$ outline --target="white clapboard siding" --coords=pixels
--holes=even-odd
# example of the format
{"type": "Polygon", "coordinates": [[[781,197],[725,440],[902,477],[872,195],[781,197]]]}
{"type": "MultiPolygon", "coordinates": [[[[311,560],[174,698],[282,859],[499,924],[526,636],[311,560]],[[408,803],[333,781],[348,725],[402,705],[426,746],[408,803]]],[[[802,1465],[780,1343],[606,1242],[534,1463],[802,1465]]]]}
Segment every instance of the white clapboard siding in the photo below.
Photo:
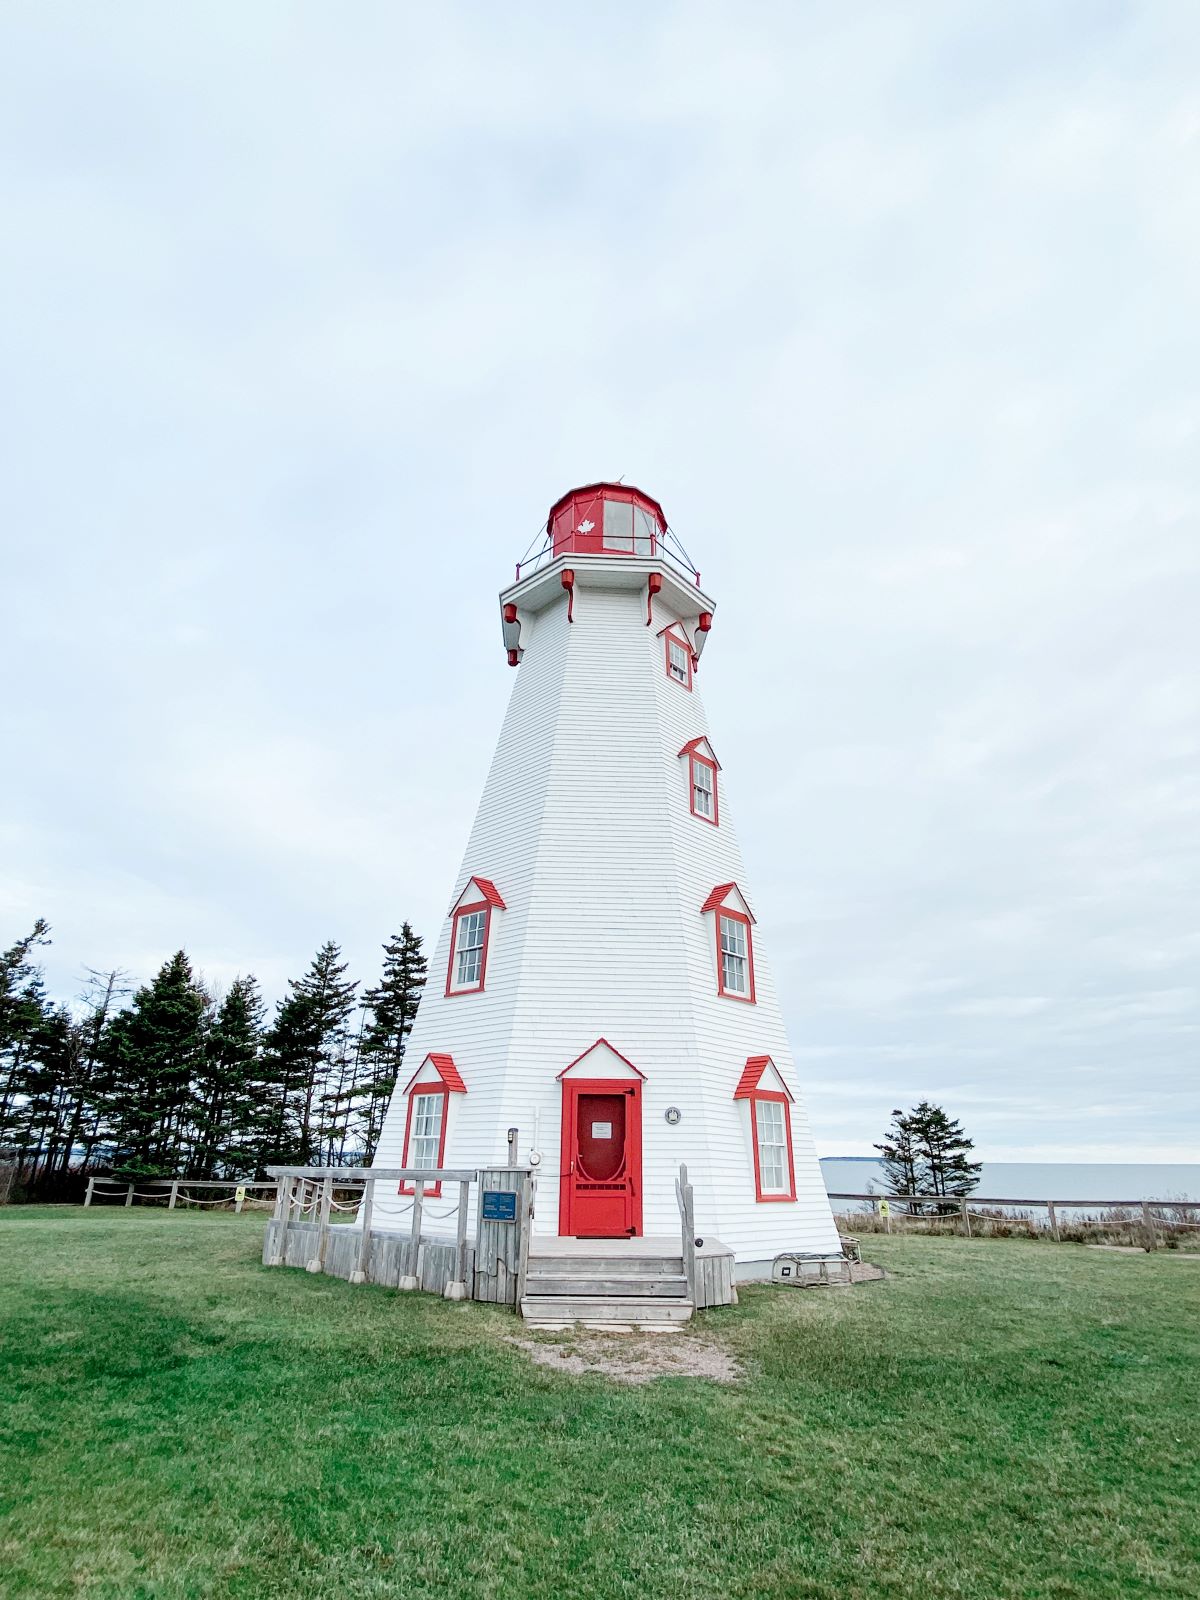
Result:
{"type": "MultiPolygon", "coordinates": [[[[469,1092],[450,1095],[445,1163],[460,1167],[504,1162],[508,1127],[520,1128],[522,1161],[536,1142],[541,1152],[535,1230],[557,1232],[561,1097],[560,1072],[603,1036],[643,1073],[643,1232],[671,1236],[680,1226],[674,1188],[680,1162],[689,1165],[698,1231],[731,1247],[741,1262],[762,1261],[785,1249],[836,1250],[838,1245],[767,956],[768,929],[754,927],[756,1005],[718,996],[713,916],[699,910],[715,884],[734,880],[756,910],[735,837],[727,771],[720,772],[720,827],[690,815],[685,742],[706,735],[720,760],[720,731],[708,729],[696,676],[691,693],[667,677],[661,629],[676,618],[656,599],[654,625],[646,626],[646,590],[598,586],[594,571],[575,597],[574,623],[568,623],[566,596],[521,621],[522,662],[460,873],[447,891],[446,912],[473,875],[493,880],[507,908],[494,911],[483,993],[444,995],[451,926],[448,914],[431,957],[429,982],[406,1053],[406,1078],[431,1051],[451,1054],[469,1092]],[[796,1098],[791,1110],[797,1186],[796,1202],[756,1202],[747,1105],[732,1098],[747,1059],[768,1054],[796,1098]],[[663,1119],[672,1104],[683,1112],[677,1127],[663,1119]]],[[[407,1100],[398,1092],[388,1114],[377,1157],[380,1165],[402,1164],[407,1100]]],[[[729,670],[715,647],[704,658],[704,671],[729,670]]],[[[380,1222],[404,1202],[379,1196],[380,1222]]]]}

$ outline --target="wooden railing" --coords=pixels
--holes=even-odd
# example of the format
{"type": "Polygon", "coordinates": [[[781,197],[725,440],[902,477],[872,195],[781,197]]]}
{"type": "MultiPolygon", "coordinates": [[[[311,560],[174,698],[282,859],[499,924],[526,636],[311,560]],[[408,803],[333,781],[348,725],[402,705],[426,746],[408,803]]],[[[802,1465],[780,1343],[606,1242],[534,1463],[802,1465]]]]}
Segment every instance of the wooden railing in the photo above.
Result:
{"type": "MultiPolygon", "coordinates": [[[[419,1256],[426,1188],[457,1183],[456,1276],[444,1289],[447,1299],[468,1298],[467,1229],[471,1185],[479,1180],[478,1170],[381,1168],[297,1168],[269,1166],[266,1170],[278,1185],[274,1221],[283,1230],[290,1222],[302,1220],[307,1212],[314,1212],[319,1225],[314,1252],[306,1264],[311,1273],[325,1270],[334,1187],[361,1193],[361,1206],[357,1206],[361,1229],[357,1261],[349,1281],[359,1283],[366,1281],[376,1185],[378,1181],[412,1186],[411,1239],[419,1256]]],[[[418,1261],[413,1260],[414,1272],[401,1275],[397,1287],[409,1290],[418,1288],[418,1261]]],[[[275,1264],[283,1264],[283,1255],[279,1252],[275,1264]]]]}
{"type": "Polygon", "coordinates": [[[686,1165],[681,1165],[678,1178],[675,1183],[676,1197],[680,1212],[682,1253],[689,1297],[695,1306],[697,1281],[696,1266],[696,1249],[693,1190],[688,1178],[686,1165]]]}

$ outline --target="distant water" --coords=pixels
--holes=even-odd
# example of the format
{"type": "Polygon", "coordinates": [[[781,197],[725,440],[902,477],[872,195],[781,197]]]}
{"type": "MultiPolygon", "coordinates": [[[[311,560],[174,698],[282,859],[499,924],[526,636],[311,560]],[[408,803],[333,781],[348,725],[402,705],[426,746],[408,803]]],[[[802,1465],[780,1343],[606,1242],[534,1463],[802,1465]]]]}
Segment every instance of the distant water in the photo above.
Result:
{"type": "MultiPolygon", "coordinates": [[[[1046,1163],[984,1162],[975,1194],[993,1199],[1086,1201],[1200,1199],[1200,1163],[1046,1163]]],[[[879,1162],[872,1158],[834,1158],[825,1158],[820,1162],[827,1189],[832,1193],[886,1192],[887,1188],[879,1162]]]]}

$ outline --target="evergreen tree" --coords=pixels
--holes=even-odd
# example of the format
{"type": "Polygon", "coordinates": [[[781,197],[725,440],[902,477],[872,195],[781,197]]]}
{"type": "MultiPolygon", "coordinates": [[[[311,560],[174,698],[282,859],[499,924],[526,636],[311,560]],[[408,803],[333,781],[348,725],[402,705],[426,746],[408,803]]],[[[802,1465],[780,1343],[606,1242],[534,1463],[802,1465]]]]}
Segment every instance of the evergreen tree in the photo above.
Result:
{"type": "Polygon", "coordinates": [[[891,1114],[892,1120],[884,1142],[873,1146],[880,1154],[880,1161],[889,1192],[893,1194],[911,1194],[920,1192],[917,1159],[910,1121],[900,1109],[896,1107],[891,1114]]]}
{"type": "Polygon", "coordinates": [[[383,973],[379,986],[366,992],[364,1001],[367,1018],[362,1037],[361,1057],[366,1074],[359,1089],[364,1101],[365,1162],[372,1161],[389,1101],[399,1076],[407,1042],[427,979],[427,958],[422,952],[423,940],[405,920],[399,933],[384,945],[383,973]]]}
{"type": "MultiPolygon", "coordinates": [[[[968,1153],[974,1147],[957,1120],[951,1120],[941,1108],[923,1100],[907,1114],[895,1108],[886,1141],[876,1145],[891,1193],[922,1194],[960,1198],[969,1194],[977,1184],[981,1163],[968,1161],[968,1153]]],[[[912,1206],[913,1211],[923,1210],[921,1206],[912,1206]]]]}
{"type": "Polygon", "coordinates": [[[30,1046],[42,1024],[48,1006],[41,970],[32,955],[39,946],[49,943],[49,925],[39,917],[30,933],[0,954],[0,1143],[21,1150],[28,1148],[29,1138],[27,1101],[29,1086],[30,1046]]]}
{"type": "Polygon", "coordinates": [[[187,1138],[192,1083],[203,1070],[208,999],[182,949],[164,964],[151,984],[136,991],[131,1009],[118,1013],[106,1027],[101,1043],[101,1055],[111,1074],[109,1094],[115,1165],[132,1172],[163,1174],[175,1172],[187,1138]]]}
{"type": "Polygon", "coordinates": [[[290,994],[279,1003],[276,1018],[267,1039],[267,1063],[271,1085],[267,1146],[262,1160],[304,1165],[317,1164],[324,1140],[322,1118],[331,1078],[345,1054],[348,1042],[348,1021],[353,1009],[357,983],[345,980],[346,964],[339,961],[340,947],[329,940],[319,950],[304,978],[289,981],[290,994]]]}
{"type": "Polygon", "coordinates": [[[200,1071],[193,1085],[192,1106],[193,1129],[186,1176],[206,1179],[221,1174],[242,1175],[258,1166],[258,1134],[261,1122],[260,1061],[265,1006],[253,975],[235,978],[217,1009],[207,1036],[200,1071]]]}

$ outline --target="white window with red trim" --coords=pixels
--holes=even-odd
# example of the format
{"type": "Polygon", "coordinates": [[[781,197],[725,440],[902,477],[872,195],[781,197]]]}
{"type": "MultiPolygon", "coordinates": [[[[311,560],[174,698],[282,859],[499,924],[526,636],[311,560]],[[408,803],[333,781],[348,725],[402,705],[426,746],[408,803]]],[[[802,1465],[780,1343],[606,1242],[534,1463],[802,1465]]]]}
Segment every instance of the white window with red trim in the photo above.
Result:
{"type": "Polygon", "coordinates": [[[685,634],[673,627],[669,627],[662,632],[665,645],[665,656],[666,672],[669,679],[690,691],[693,685],[693,650],[685,634]]]}
{"type": "Polygon", "coordinates": [[[719,795],[718,776],[720,765],[707,739],[702,737],[692,740],[681,749],[678,755],[686,760],[689,806],[691,814],[712,825],[719,826],[719,795]]]}
{"type": "Polygon", "coordinates": [[[505,909],[505,904],[491,879],[472,877],[451,909],[452,925],[446,984],[446,996],[481,992],[485,986],[488,954],[494,911],[505,909]]]}
{"type": "Polygon", "coordinates": [[[712,915],[716,963],[717,991],[720,996],[752,1004],[756,1003],[753,933],[754,916],[735,882],[716,886],[702,907],[702,913],[712,915]]]}
{"type": "Polygon", "coordinates": [[[748,1105],[748,1131],[752,1152],[757,1202],[794,1201],[796,1197],[795,1168],[790,1113],[793,1095],[769,1056],[749,1057],[734,1093],[734,1100],[748,1105]]]}
{"type": "MultiPolygon", "coordinates": [[[[443,1053],[430,1053],[406,1085],[407,1108],[402,1168],[436,1170],[443,1167],[450,1116],[450,1096],[466,1093],[466,1086],[452,1057],[443,1053]]],[[[423,1192],[428,1198],[441,1195],[441,1183],[430,1183],[423,1192]]],[[[413,1182],[401,1182],[398,1193],[414,1193],[413,1182]]]]}

